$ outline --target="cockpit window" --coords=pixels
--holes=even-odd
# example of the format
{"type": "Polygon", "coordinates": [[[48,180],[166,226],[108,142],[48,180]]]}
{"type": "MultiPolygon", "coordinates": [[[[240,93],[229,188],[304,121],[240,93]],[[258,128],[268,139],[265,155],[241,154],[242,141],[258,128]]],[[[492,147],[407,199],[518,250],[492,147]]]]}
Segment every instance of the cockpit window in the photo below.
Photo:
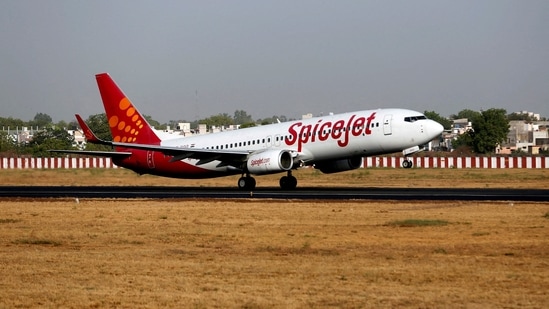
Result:
{"type": "Polygon", "coordinates": [[[423,115],[419,115],[421,116],[414,116],[406,117],[403,119],[407,122],[414,122],[418,120],[423,120],[427,119],[427,117],[423,115]]]}

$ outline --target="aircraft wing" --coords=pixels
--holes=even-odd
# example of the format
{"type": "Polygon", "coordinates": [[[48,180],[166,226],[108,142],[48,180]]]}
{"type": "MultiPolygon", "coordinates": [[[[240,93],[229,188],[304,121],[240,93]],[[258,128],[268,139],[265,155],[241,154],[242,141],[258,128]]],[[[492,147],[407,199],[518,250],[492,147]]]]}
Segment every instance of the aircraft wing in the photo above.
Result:
{"type": "Polygon", "coordinates": [[[186,148],[162,146],[158,145],[138,144],[130,143],[110,142],[112,146],[130,149],[136,149],[161,152],[166,155],[174,157],[169,162],[174,162],[186,159],[196,159],[200,161],[196,165],[201,165],[216,160],[222,162],[217,166],[231,166],[240,167],[241,163],[246,161],[247,158],[251,151],[234,150],[218,150],[198,148],[186,148]]]}
{"type": "MultiPolygon", "coordinates": [[[[218,166],[231,166],[240,167],[241,163],[245,161],[247,157],[251,152],[245,151],[218,150],[170,147],[154,145],[110,142],[102,141],[101,143],[123,148],[130,150],[131,149],[136,149],[160,152],[166,155],[174,157],[169,162],[174,162],[185,159],[196,159],[200,161],[196,164],[199,165],[205,164],[215,160],[222,161],[218,166]]],[[[92,151],[70,150],[49,150],[49,152],[64,153],[105,157],[118,158],[122,159],[132,155],[132,151],[92,151]]]]}
{"type": "Polygon", "coordinates": [[[229,166],[240,168],[244,162],[248,159],[249,155],[255,152],[260,152],[264,150],[255,151],[237,150],[225,150],[197,148],[186,148],[166,146],[146,144],[128,143],[109,141],[103,140],[97,137],[78,114],[76,116],[78,122],[81,127],[88,142],[96,144],[102,144],[123,149],[120,151],[89,151],[67,150],[49,150],[50,152],[67,153],[116,158],[122,159],[132,155],[131,149],[134,149],[159,152],[172,157],[169,162],[174,162],[186,159],[195,159],[199,161],[195,165],[200,165],[215,161],[221,161],[216,167],[229,166]]]}
{"type": "MultiPolygon", "coordinates": [[[[231,166],[240,167],[242,163],[246,160],[248,156],[251,152],[247,151],[225,150],[218,150],[198,148],[188,148],[172,147],[146,144],[126,143],[109,141],[105,141],[97,137],[77,113],[76,117],[79,124],[83,130],[88,142],[98,144],[108,145],[128,149],[136,149],[161,152],[166,155],[174,157],[169,161],[174,162],[186,159],[196,159],[200,161],[196,165],[206,164],[215,160],[222,161],[217,167],[226,166],[231,166]]],[[[93,152],[88,155],[103,155],[99,152],[93,152]]],[[[119,153],[131,154],[131,152],[121,152],[119,153]]],[[[103,154],[107,155],[108,151],[103,154]]]]}

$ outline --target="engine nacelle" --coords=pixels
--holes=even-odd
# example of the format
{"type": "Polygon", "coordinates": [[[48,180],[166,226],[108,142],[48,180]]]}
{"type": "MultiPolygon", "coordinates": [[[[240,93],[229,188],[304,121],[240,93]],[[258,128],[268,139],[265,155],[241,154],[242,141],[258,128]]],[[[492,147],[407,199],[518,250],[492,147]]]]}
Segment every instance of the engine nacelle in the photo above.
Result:
{"type": "Polygon", "coordinates": [[[327,174],[345,171],[356,169],[360,167],[363,161],[363,157],[352,157],[354,158],[345,159],[330,161],[325,161],[319,162],[315,164],[315,168],[320,170],[323,173],[327,174]]]}
{"type": "Polygon", "coordinates": [[[247,161],[247,170],[252,174],[259,175],[264,174],[275,173],[283,171],[289,171],[293,166],[293,158],[290,152],[285,150],[269,150],[267,151],[261,152],[250,156],[247,161]]]}

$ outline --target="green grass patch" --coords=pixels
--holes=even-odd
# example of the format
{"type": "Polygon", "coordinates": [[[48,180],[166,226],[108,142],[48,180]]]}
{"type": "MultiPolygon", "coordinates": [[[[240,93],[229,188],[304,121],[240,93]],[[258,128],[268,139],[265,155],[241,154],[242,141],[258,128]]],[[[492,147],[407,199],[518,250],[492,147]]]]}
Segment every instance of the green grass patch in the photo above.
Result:
{"type": "Polygon", "coordinates": [[[297,247],[290,247],[270,246],[260,247],[255,250],[261,252],[266,252],[277,256],[296,255],[307,255],[330,256],[337,256],[341,254],[338,250],[332,249],[312,248],[310,242],[304,242],[301,246],[297,247]]]}
{"type": "Polygon", "coordinates": [[[448,221],[443,220],[439,220],[417,219],[406,219],[404,220],[398,220],[392,221],[384,225],[386,226],[401,227],[415,227],[436,226],[444,226],[449,224],[448,221]]]}
{"type": "Polygon", "coordinates": [[[480,172],[473,172],[467,171],[463,176],[468,179],[484,179],[489,178],[484,173],[480,172]]]}
{"type": "Polygon", "coordinates": [[[362,179],[370,177],[371,175],[370,171],[366,169],[361,169],[351,174],[351,177],[354,179],[362,179]]]}
{"type": "Polygon", "coordinates": [[[21,222],[21,220],[19,219],[0,219],[0,224],[4,224],[15,223],[21,222]]]}
{"type": "Polygon", "coordinates": [[[136,240],[135,240],[122,239],[116,242],[115,243],[115,244],[124,245],[144,245],[145,243],[144,241],[136,240]]]}
{"type": "Polygon", "coordinates": [[[543,217],[544,218],[549,219],[549,212],[548,212],[544,214],[543,217]]]}
{"type": "Polygon", "coordinates": [[[435,248],[433,252],[437,254],[447,254],[447,250],[443,248],[435,248]]]}
{"type": "Polygon", "coordinates": [[[481,236],[486,236],[491,234],[488,232],[476,232],[471,234],[473,235],[472,236],[476,237],[481,236]]]}
{"type": "Polygon", "coordinates": [[[22,239],[19,239],[14,241],[13,243],[17,244],[34,245],[45,245],[60,246],[61,244],[60,242],[48,239],[32,238],[26,238],[22,239]]]}

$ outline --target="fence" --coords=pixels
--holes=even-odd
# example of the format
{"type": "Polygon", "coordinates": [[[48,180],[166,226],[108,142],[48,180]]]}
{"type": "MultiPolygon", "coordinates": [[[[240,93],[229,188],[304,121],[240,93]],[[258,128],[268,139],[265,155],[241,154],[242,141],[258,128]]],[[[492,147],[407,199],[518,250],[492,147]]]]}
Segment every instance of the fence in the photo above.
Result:
{"type": "Polygon", "coordinates": [[[60,158],[28,158],[10,157],[8,158],[0,158],[0,169],[71,169],[94,168],[117,168],[117,166],[113,164],[111,158],[98,157],[84,158],[70,158],[66,157],[60,158]]]}
{"type": "MultiPolygon", "coordinates": [[[[410,158],[413,162],[414,167],[427,168],[508,168],[549,168],[549,157],[416,157],[410,158]]],[[[400,167],[404,158],[400,157],[367,157],[364,161],[364,167],[369,168],[377,167],[396,168],[400,167]]]]}
{"type": "MultiPolygon", "coordinates": [[[[423,168],[549,168],[549,157],[416,157],[410,159],[414,162],[414,167],[423,168]]],[[[97,157],[83,158],[26,158],[10,157],[8,158],[0,158],[0,169],[55,169],[59,168],[64,169],[101,168],[118,168],[112,162],[110,158],[97,157]]],[[[404,158],[400,157],[365,157],[363,166],[366,168],[400,168],[404,158]]]]}

